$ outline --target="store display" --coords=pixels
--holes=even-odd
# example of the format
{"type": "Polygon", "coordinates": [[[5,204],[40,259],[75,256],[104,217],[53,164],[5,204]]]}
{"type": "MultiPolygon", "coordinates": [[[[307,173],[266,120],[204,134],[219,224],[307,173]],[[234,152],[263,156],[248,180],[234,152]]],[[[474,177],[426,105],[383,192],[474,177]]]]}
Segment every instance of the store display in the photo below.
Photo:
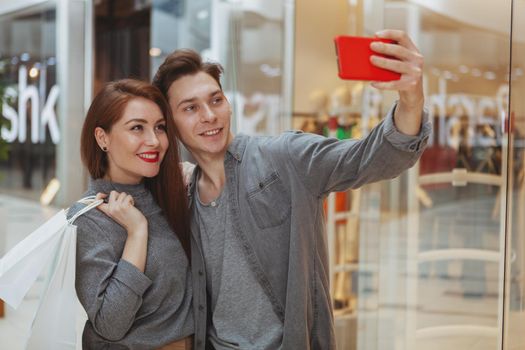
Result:
{"type": "MultiPolygon", "coordinates": [[[[356,274],[358,270],[358,265],[360,189],[342,192],[331,193],[325,201],[325,208],[328,239],[331,251],[331,269],[332,293],[334,305],[334,313],[336,317],[355,313],[357,302],[356,274]]],[[[342,140],[352,138],[359,127],[360,116],[359,111],[360,107],[358,101],[352,98],[352,90],[347,86],[340,86],[329,95],[321,90],[314,90],[310,95],[310,103],[314,110],[316,116],[303,124],[303,130],[342,140]]]]}

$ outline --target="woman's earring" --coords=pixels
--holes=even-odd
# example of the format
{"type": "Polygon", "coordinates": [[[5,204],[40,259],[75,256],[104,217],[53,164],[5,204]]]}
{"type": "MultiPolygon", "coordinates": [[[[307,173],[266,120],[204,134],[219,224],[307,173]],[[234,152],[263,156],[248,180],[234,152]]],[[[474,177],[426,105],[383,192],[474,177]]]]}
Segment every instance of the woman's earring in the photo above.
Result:
{"type": "Polygon", "coordinates": [[[103,146],[105,147],[102,147],[102,150],[105,152],[107,152],[107,147],[103,146]]]}

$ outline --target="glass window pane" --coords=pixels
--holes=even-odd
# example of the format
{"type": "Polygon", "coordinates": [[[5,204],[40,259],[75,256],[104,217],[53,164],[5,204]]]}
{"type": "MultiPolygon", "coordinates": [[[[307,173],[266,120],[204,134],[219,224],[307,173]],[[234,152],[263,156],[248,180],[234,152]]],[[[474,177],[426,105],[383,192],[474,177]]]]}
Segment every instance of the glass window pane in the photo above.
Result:
{"type": "Polygon", "coordinates": [[[150,35],[151,7],[147,2],[102,0],[94,2],[94,59],[96,63],[94,67],[94,95],[99,91],[104,83],[114,80],[132,77],[146,80],[150,80],[150,35]]]}
{"type": "Polygon", "coordinates": [[[397,97],[397,93],[378,93],[366,83],[338,80],[332,38],[340,34],[373,36],[375,31],[384,28],[404,29],[425,57],[424,81],[427,105],[434,128],[429,147],[416,167],[396,179],[331,197],[328,201],[328,236],[331,249],[332,283],[338,346],[343,348],[372,349],[498,349],[502,317],[502,273],[505,236],[507,154],[506,141],[508,137],[506,128],[509,88],[511,2],[436,1],[332,1],[321,9],[315,1],[296,2],[295,82],[294,89],[294,126],[305,130],[343,138],[364,136],[381,118],[397,97]],[[358,213],[357,222],[330,220],[331,210],[358,213]]]}
{"type": "Polygon", "coordinates": [[[224,89],[232,104],[234,119],[232,129],[237,133],[243,133],[251,135],[275,135],[282,131],[286,116],[281,97],[284,92],[282,84],[284,75],[291,72],[285,71],[283,42],[285,22],[283,1],[277,0],[265,1],[217,1],[213,3],[212,14],[215,21],[215,29],[223,36],[215,35],[213,31],[209,54],[223,64],[225,69],[224,84],[224,89]]]}
{"type": "Polygon", "coordinates": [[[31,199],[38,199],[50,180],[55,177],[56,167],[56,146],[60,139],[60,133],[56,115],[58,86],[56,75],[56,10],[48,7],[40,8],[0,16],[0,89],[3,93],[1,124],[2,128],[0,146],[0,187],[3,193],[31,199]]]}
{"type": "Polygon", "coordinates": [[[262,1],[234,1],[222,0],[176,1],[154,0],[152,14],[152,47],[160,49],[152,62],[153,73],[169,53],[178,48],[191,48],[199,52],[206,59],[220,62],[224,68],[224,74],[222,78],[222,86],[232,105],[233,113],[232,131],[253,135],[260,134],[276,134],[284,129],[286,117],[281,97],[283,93],[282,81],[285,73],[283,44],[284,30],[284,8],[282,0],[262,1]],[[169,26],[174,31],[166,31],[169,26]]]}
{"type": "Polygon", "coordinates": [[[525,101],[523,97],[525,93],[525,79],[524,75],[525,63],[525,3],[521,1],[513,1],[512,56],[511,84],[510,89],[511,130],[509,140],[509,163],[508,170],[509,174],[508,197],[508,241],[506,272],[506,290],[508,297],[505,303],[505,350],[516,350],[525,348],[525,303],[525,198],[525,101]]]}
{"type": "Polygon", "coordinates": [[[410,34],[425,57],[425,78],[426,104],[435,129],[429,145],[415,169],[410,170],[406,180],[407,208],[391,206],[400,216],[384,230],[398,237],[389,242],[398,247],[400,254],[381,256],[379,265],[388,269],[388,273],[380,273],[378,298],[380,305],[377,337],[384,340],[386,335],[399,349],[431,349],[454,348],[497,349],[501,338],[503,276],[502,272],[505,238],[507,151],[507,132],[506,128],[509,88],[508,77],[510,58],[510,1],[499,2],[497,7],[486,1],[482,9],[474,11],[469,1],[384,1],[384,27],[404,29],[410,34]],[[403,293],[396,292],[390,278],[393,273],[405,288],[403,293]],[[402,320],[392,329],[393,319],[402,320]],[[488,24],[490,18],[500,20],[488,24]]]}

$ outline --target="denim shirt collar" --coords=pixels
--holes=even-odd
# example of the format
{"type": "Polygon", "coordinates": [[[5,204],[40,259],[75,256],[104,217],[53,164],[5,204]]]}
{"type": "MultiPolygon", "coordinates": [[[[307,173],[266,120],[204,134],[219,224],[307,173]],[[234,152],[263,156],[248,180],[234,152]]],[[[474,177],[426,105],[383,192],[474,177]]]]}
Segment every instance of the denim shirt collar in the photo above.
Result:
{"type": "Polygon", "coordinates": [[[229,153],[233,158],[239,162],[242,162],[243,155],[247,145],[248,139],[247,135],[241,134],[237,134],[234,138],[228,148],[227,153],[229,153]]]}

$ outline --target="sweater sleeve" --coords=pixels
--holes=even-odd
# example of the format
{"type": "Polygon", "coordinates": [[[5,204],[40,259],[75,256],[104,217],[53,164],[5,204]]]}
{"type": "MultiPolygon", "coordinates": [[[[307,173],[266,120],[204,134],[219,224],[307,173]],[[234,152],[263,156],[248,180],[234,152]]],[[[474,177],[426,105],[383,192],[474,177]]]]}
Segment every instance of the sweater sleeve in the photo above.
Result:
{"type": "Polygon", "coordinates": [[[297,176],[315,196],[322,196],[334,191],[340,191],[359,187],[365,184],[396,177],[409,168],[419,159],[426,145],[431,129],[426,112],[423,114],[421,130],[419,134],[414,136],[405,135],[398,131],[394,124],[393,116],[394,106],[383,121],[374,128],[366,138],[359,140],[339,140],[300,132],[288,133],[284,140],[284,148],[287,153],[286,161],[292,164],[297,176]]]}
{"type": "Polygon", "coordinates": [[[104,230],[89,214],[76,219],[77,233],[76,291],[80,301],[86,311],[95,331],[102,337],[111,341],[117,341],[123,338],[132,326],[136,318],[136,314],[142,303],[143,295],[152,282],[147,276],[130,263],[121,259],[115,248],[116,237],[109,237],[117,232],[111,232],[111,226],[104,230]]]}

